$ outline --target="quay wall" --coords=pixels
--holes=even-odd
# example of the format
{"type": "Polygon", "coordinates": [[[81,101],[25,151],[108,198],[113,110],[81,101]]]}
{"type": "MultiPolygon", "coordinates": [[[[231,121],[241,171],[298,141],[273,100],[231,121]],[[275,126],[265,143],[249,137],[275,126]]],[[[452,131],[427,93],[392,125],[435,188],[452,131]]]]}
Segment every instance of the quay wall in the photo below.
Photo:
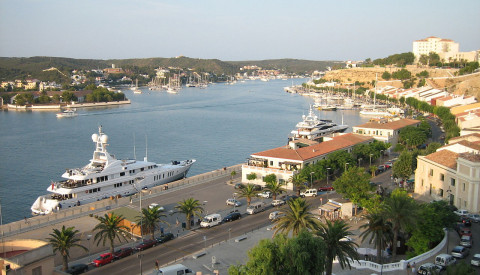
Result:
{"type": "MultiPolygon", "coordinates": [[[[139,196],[136,194],[132,196],[112,199],[106,199],[95,202],[61,210],[51,214],[32,217],[24,220],[13,222],[0,226],[0,232],[6,237],[13,236],[17,234],[26,232],[57,223],[75,219],[76,218],[92,214],[95,215],[102,212],[129,205],[131,201],[135,202],[139,201],[139,196]]],[[[201,174],[168,183],[168,189],[164,189],[164,185],[157,186],[153,188],[149,189],[149,193],[142,195],[142,200],[154,197],[190,186],[202,184],[222,178],[230,179],[231,173],[234,170],[237,174],[241,174],[241,170],[242,164],[231,166],[201,174]]]]}
{"type": "Polygon", "coordinates": [[[83,108],[94,107],[107,106],[118,105],[129,104],[131,103],[130,100],[126,100],[124,101],[120,101],[102,102],[84,103],[74,103],[66,105],[66,107],[73,108],[83,108]]]}

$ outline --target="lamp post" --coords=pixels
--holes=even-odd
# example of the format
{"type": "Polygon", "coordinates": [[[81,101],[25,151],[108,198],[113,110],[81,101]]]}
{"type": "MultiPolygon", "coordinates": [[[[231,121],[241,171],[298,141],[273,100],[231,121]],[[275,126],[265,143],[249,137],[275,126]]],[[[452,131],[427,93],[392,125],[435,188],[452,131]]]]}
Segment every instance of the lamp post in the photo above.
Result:
{"type": "MultiPolygon", "coordinates": [[[[141,215],[142,207],[142,190],[141,186],[138,186],[139,182],[143,181],[144,179],[144,177],[138,177],[134,179],[136,180],[135,181],[134,185],[135,189],[139,192],[140,199],[139,204],[140,209],[140,213],[141,215]],[[138,188],[139,187],[141,188],[138,188]]],[[[140,250],[137,256],[139,258],[140,268],[140,275],[144,274],[143,273],[142,268],[142,259],[143,255],[141,254],[141,250],[140,250]]],[[[142,219],[140,221],[140,239],[143,240],[143,236],[142,219]]]]}
{"type": "Polygon", "coordinates": [[[236,208],[236,194],[234,191],[233,196],[234,201],[233,206],[233,212],[235,212],[236,208]]]}
{"type": "Polygon", "coordinates": [[[311,179],[310,183],[310,187],[314,186],[313,185],[313,176],[314,172],[310,172],[311,179]]]}
{"type": "Polygon", "coordinates": [[[379,151],[381,152],[381,159],[383,162],[384,150],[379,151]]]}
{"type": "Polygon", "coordinates": [[[363,158],[359,158],[358,161],[358,167],[360,167],[360,163],[362,159],[363,158]]]}
{"type": "Polygon", "coordinates": [[[373,154],[370,154],[370,167],[372,164],[372,158],[373,154]]]}
{"type": "Polygon", "coordinates": [[[91,261],[90,257],[91,253],[90,248],[90,240],[92,236],[93,235],[89,234],[86,236],[88,243],[88,260],[89,264],[91,261]]]}

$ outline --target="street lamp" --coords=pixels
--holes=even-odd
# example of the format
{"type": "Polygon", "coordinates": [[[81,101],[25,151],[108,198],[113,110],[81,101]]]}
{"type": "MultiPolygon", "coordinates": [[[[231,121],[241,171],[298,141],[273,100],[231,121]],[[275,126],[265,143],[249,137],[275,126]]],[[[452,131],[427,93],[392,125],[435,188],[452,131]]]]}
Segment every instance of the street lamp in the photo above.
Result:
{"type": "Polygon", "coordinates": [[[233,212],[235,212],[236,204],[236,194],[234,191],[233,196],[234,201],[233,206],[233,212]]]}
{"type": "Polygon", "coordinates": [[[86,236],[88,243],[88,260],[89,264],[91,261],[90,257],[91,253],[90,248],[90,240],[92,236],[93,235],[89,234],[86,236]]]}
{"type": "Polygon", "coordinates": [[[379,151],[381,152],[381,159],[383,162],[384,150],[379,151]]]}
{"type": "MultiPolygon", "coordinates": [[[[140,209],[140,213],[141,215],[142,207],[142,190],[141,185],[139,189],[138,186],[137,186],[139,183],[140,182],[144,180],[144,177],[137,177],[136,179],[135,177],[135,182],[133,185],[140,195],[140,200],[139,205],[140,209]]],[[[141,275],[143,274],[142,267],[142,259],[143,255],[141,254],[141,250],[140,250],[137,256],[139,258],[140,266],[140,273],[141,275]]],[[[140,221],[140,238],[143,242],[143,237],[142,218],[140,221]]]]}
{"type": "Polygon", "coordinates": [[[360,163],[362,159],[363,158],[359,158],[358,161],[358,167],[360,167],[360,163]]]}
{"type": "Polygon", "coordinates": [[[310,172],[311,179],[310,183],[310,187],[314,186],[313,185],[313,176],[314,172],[310,172]]]}

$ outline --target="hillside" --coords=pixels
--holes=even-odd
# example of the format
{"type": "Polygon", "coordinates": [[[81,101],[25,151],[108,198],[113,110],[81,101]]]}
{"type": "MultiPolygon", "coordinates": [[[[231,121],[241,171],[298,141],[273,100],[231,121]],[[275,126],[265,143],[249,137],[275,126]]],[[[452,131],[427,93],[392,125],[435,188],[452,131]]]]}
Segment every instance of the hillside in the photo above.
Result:
{"type": "Polygon", "coordinates": [[[301,74],[307,73],[309,74],[316,70],[319,71],[325,70],[328,67],[332,67],[336,65],[341,65],[343,67],[344,62],[336,61],[313,61],[309,60],[289,59],[273,59],[271,60],[242,61],[227,61],[227,62],[241,67],[249,65],[255,65],[260,67],[264,69],[277,69],[289,72],[301,74]]]}

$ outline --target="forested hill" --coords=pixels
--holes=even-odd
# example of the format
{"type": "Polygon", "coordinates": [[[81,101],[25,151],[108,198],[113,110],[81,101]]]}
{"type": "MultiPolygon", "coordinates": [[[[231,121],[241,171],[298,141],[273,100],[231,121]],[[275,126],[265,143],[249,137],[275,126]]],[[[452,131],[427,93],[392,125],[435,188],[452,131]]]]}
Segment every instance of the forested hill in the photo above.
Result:
{"type": "Polygon", "coordinates": [[[110,67],[113,63],[118,67],[126,69],[145,68],[152,73],[154,68],[163,67],[176,67],[184,69],[192,69],[199,72],[209,72],[217,74],[233,74],[240,71],[240,68],[246,65],[256,65],[264,69],[278,69],[288,73],[309,73],[315,70],[323,70],[328,66],[340,65],[338,62],[328,61],[315,61],[291,59],[264,60],[254,61],[223,61],[216,59],[199,59],[186,57],[170,58],[117,59],[108,60],[88,59],[80,59],[57,57],[42,57],[38,57],[18,58],[0,57],[0,81],[17,79],[36,78],[43,80],[49,80],[50,78],[67,77],[73,69],[81,70],[102,69],[110,67]],[[43,71],[54,67],[60,71],[55,71],[43,71]]]}

